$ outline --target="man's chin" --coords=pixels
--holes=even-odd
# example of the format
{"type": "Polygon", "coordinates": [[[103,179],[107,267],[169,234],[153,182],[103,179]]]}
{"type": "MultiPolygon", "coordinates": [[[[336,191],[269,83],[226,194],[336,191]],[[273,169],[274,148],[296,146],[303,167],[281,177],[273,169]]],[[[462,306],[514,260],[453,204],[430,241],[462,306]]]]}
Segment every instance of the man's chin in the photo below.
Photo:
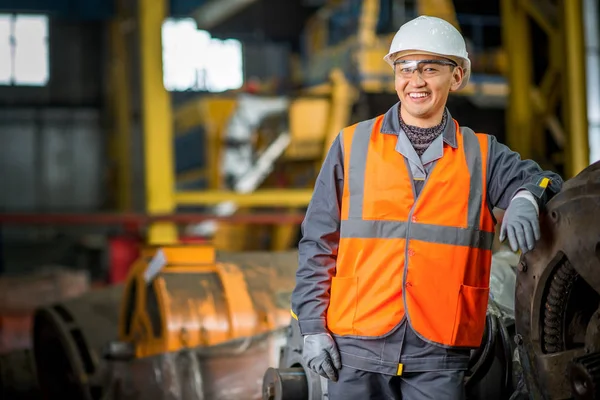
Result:
{"type": "Polygon", "coordinates": [[[414,118],[420,118],[420,119],[429,117],[431,113],[430,112],[430,107],[407,107],[406,110],[409,115],[414,118]]]}

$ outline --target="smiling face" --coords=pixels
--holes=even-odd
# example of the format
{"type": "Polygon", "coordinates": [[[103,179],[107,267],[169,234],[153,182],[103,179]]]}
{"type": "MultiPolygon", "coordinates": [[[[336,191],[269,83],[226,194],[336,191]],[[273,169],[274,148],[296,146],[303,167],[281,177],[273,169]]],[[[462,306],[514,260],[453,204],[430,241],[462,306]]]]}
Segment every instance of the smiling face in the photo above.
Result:
{"type": "Polygon", "coordinates": [[[449,93],[459,88],[464,75],[462,68],[455,66],[445,58],[429,54],[413,54],[398,58],[395,62],[395,88],[401,103],[401,110],[402,118],[407,124],[422,127],[431,127],[440,123],[449,93]],[[430,64],[421,61],[431,60],[430,64]]]}

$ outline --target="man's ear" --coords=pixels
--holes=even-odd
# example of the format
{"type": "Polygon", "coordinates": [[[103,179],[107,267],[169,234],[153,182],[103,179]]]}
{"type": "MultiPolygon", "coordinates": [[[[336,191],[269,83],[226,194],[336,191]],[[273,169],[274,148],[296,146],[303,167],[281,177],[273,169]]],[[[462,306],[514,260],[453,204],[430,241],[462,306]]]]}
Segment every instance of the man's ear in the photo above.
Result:
{"type": "Polygon", "coordinates": [[[452,80],[451,84],[450,91],[456,91],[460,86],[464,78],[464,71],[462,67],[455,67],[452,74],[452,80]]]}

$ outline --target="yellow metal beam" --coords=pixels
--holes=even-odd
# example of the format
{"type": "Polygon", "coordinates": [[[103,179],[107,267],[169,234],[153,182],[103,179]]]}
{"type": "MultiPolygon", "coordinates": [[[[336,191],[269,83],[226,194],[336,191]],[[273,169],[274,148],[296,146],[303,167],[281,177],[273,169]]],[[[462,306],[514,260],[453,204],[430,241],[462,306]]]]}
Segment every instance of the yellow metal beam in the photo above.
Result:
{"type": "Polygon", "coordinates": [[[251,193],[244,194],[228,191],[213,190],[201,191],[188,191],[178,192],[175,196],[178,205],[186,206],[215,205],[225,202],[231,201],[240,207],[302,207],[308,205],[312,195],[313,189],[261,189],[251,193]]]}
{"type": "Polygon", "coordinates": [[[209,171],[205,168],[196,168],[177,174],[176,179],[177,184],[185,184],[194,182],[206,179],[209,175],[209,171]]]}
{"type": "Polygon", "coordinates": [[[357,34],[359,43],[365,46],[369,46],[374,44],[376,40],[376,31],[379,13],[380,4],[380,0],[364,0],[362,6],[358,30],[357,34]]]}
{"type": "Polygon", "coordinates": [[[565,55],[564,59],[566,66],[566,105],[565,110],[568,115],[564,118],[568,121],[569,143],[567,173],[569,177],[573,177],[589,165],[589,148],[588,135],[586,74],[585,69],[586,62],[583,26],[583,8],[581,0],[563,0],[564,27],[565,33],[565,55]]]}
{"type": "Polygon", "coordinates": [[[507,108],[507,140],[510,146],[520,153],[523,158],[536,158],[538,162],[560,163],[561,171],[566,178],[573,176],[589,165],[589,153],[586,96],[585,57],[582,0],[560,0],[556,4],[543,0],[501,0],[503,36],[505,49],[509,59],[508,75],[510,88],[510,96],[507,108]],[[532,23],[541,27],[547,36],[548,62],[539,85],[535,84],[533,74],[533,57],[531,31],[532,23]],[[546,144],[547,138],[546,129],[562,153],[550,154],[555,148],[546,144]],[[558,116],[559,108],[564,113],[558,116]]]}
{"type": "MultiPolygon", "coordinates": [[[[132,203],[131,125],[130,88],[128,54],[126,47],[127,40],[124,31],[121,16],[110,22],[110,46],[111,50],[110,69],[110,102],[112,109],[114,136],[113,141],[114,159],[116,166],[116,176],[117,206],[120,211],[131,211],[132,203]]],[[[116,8],[120,9],[118,3],[116,8]]]]}
{"type": "MultiPolygon", "coordinates": [[[[174,189],[173,135],[172,116],[170,97],[163,84],[162,51],[161,31],[163,22],[167,14],[167,0],[139,0],[138,4],[141,63],[141,73],[142,107],[145,159],[146,207],[149,214],[160,214],[173,212],[175,208],[174,189]]],[[[162,222],[149,227],[148,238],[149,244],[165,244],[177,242],[177,232],[174,224],[162,222]]]]}
{"type": "Polygon", "coordinates": [[[503,39],[509,64],[508,77],[510,88],[509,99],[507,107],[507,118],[508,122],[507,137],[507,142],[509,146],[520,153],[523,158],[531,158],[532,138],[532,106],[530,97],[533,70],[531,60],[531,42],[528,22],[525,10],[517,6],[513,0],[501,0],[501,10],[503,22],[503,39]],[[505,26],[509,20],[509,26],[505,26]]]}
{"type": "Polygon", "coordinates": [[[428,15],[438,17],[443,19],[451,23],[454,27],[460,31],[460,26],[458,22],[454,5],[452,0],[418,0],[417,7],[419,15],[428,15]]]}
{"type": "Polygon", "coordinates": [[[342,70],[336,68],[330,73],[331,89],[331,106],[323,151],[322,159],[318,161],[320,165],[325,159],[331,145],[339,133],[345,126],[349,125],[352,107],[358,97],[358,92],[346,79],[342,70]]]}
{"type": "Polygon", "coordinates": [[[556,31],[558,16],[558,7],[547,0],[522,0],[520,4],[544,31],[549,35],[556,31]]]}
{"type": "Polygon", "coordinates": [[[275,226],[274,225],[273,230],[272,241],[270,249],[275,252],[284,251],[289,250],[295,247],[295,243],[298,231],[298,224],[279,224],[275,226]]]}

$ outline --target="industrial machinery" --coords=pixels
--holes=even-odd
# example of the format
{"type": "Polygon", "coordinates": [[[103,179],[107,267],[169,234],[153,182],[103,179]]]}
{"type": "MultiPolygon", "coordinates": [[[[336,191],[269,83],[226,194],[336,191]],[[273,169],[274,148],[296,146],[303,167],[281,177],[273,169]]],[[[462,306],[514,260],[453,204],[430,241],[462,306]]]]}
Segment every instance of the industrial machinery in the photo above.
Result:
{"type": "Polygon", "coordinates": [[[549,204],[541,219],[542,238],[533,252],[527,254],[522,258],[519,268],[515,298],[516,312],[517,341],[523,373],[522,391],[534,398],[566,399],[572,396],[577,399],[600,399],[600,212],[600,163],[594,163],[575,177],[567,181],[562,190],[549,204]]]}
{"type": "Polygon", "coordinates": [[[33,350],[38,382],[45,399],[63,398],[82,399],[99,399],[102,392],[101,376],[102,349],[106,342],[117,336],[119,315],[119,302],[123,292],[123,285],[117,285],[109,288],[91,291],[79,298],[39,308],[34,315],[33,338],[33,350]]]}
{"type": "MultiPolygon", "coordinates": [[[[515,304],[515,325],[511,326],[502,320],[502,314],[494,300],[490,300],[484,337],[480,348],[472,352],[470,367],[465,380],[467,399],[599,399],[600,395],[600,215],[597,210],[600,205],[600,162],[592,165],[565,183],[562,191],[550,201],[540,217],[542,236],[535,249],[521,257],[518,268],[515,304]]],[[[302,342],[297,326],[292,323],[287,343],[279,362],[279,367],[266,370],[263,382],[263,399],[273,400],[320,399],[325,397],[326,381],[306,368],[302,359],[302,342]]]]}
{"type": "MultiPolygon", "coordinates": [[[[290,97],[277,97],[241,95],[237,98],[206,97],[190,102],[175,113],[176,129],[176,161],[178,198],[182,207],[196,206],[207,207],[217,216],[241,215],[265,206],[264,201],[269,190],[268,202],[270,211],[295,213],[307,205],[321,164],[331,143],[342,128],[348,124],[356,96],[355,90],[340,70],[332,70],[325,85],[290,97]],[[200,133],[204,132],[207,150],[204,158],[196,149],[201,148],[200,133]],[[211,193],[220,193],[221,202],[211,201],[211,193]]],[[[202,224],[187,227],[187,235],[209,237],[217,250],[236,251],[268,249],[274,251],[283,251],[294,247],[298,236],[298,224],[280,224],[276,226],[262,226],[207,222],[202,224]]]]}
{"type": "Polygon", "coordinates": [[[395,96],[394,81],[393,76],[388,65],[382,61],[389,49],[389,45],[398,28],[405,22],[421,14],[436,16],[446,19],[459,29],[466,28],[472,33],[467,41],[473,72],[470,84],[457,95],[467,95],[472,101],[483,106],[495,106],[502,105],[508,92],[507,84],[502,75],[505,71],[505,59],[503,51],[499,43],[484,50],[484,32],[495,29],[500,30],[500,18],[468,15],[457,15],[452,0],[357,0],[341,1],[331,0],[308,21],[303,36],[304,41],[302,59],[303,85],[309,87],[323,83],[327,78],[328,71],[336,67],[341,68],[349,81],[368,97],[379,96],[386,93],[395,96]]]}
{"type": "Polygon", "coordinates": [[[36,310],[34,326],[34,352],[40,389],[46,399],[66,398],[92,400],[105,399],[260,399],[262,376],[266,369],[277,364],[289,321],[289,303],[295,275],[297,254],[293,252],[270,253],[264,252],[216,253],[214,247],[198,245],[174,245],[146,249],[134,266],[125,284],[91,292],[74,301],[63,302],[36,310]]]}
{"type": "MultiPolygon", "coordinates": [[[[297,252],[215,252],[214,248],[202,245],[173,245],[148,248],[134,266],[125,285],[92,291],[80,298],[38,309],[35,316],[34,335],[34,355],[39,388],[46,398],[113,399],[295,399],[315,400],[326,398],[326,381],[305,368],[302,358],[302,341],[297,327],[289,315],[289,304],[297,263],[297,252]]],[[[517,278],[514,316],[509,308],[511,303],[498,298],[490,299],[485,331],[480,348],[473,351],[465,382],[468,399],[596,399],[599,393],[600,325],[600,265],[600,214],[594,213],[600,201],[600,161],[565,183],[563,190],[550,201],[541,215],[542,238],[534,250],[513,263],[517,278]]],[[[34,384],[37,378],[24,376],[18,379],[34,384]]]]}

